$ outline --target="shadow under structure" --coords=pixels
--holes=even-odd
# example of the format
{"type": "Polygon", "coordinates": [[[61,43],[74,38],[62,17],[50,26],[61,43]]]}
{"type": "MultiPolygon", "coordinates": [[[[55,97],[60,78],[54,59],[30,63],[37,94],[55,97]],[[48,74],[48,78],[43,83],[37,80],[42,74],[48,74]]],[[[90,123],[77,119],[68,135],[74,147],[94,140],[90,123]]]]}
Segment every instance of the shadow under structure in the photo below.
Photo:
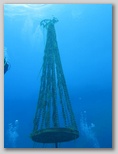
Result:
{"type": "Polygon", "coordinates": [[[77,139],[79,136],[79,132],[77,126],[72,108],[66,83],[62,66],[59,51],[58,45],[56,37],[55,25],[58,21],[58,19],[54,17],[53,19],[47,19],[40,21],[40,25],[47,30],[47,34],[46,43],[44,51],[44,54],[42,68],[40,83],[39,95],[34,120],[33,126],[33,130],[30,136],[31,138],[34,142],[43,143],[53,143],[55,144],[55,148],[58,148],[58,143],[61,142],[66,142],[77,139]]]}

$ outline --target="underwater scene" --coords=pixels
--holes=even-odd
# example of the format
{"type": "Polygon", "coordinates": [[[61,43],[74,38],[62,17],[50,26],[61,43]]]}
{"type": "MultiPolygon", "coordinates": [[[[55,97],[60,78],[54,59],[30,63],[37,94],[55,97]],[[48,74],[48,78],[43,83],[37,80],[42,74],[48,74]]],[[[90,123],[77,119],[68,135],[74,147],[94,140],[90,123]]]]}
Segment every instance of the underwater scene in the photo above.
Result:
{"type": "Polygon", "coordinates": [[[4,86],[4,148],[112,148],[112,5],[110,4],[4,4],[4,86]]]}

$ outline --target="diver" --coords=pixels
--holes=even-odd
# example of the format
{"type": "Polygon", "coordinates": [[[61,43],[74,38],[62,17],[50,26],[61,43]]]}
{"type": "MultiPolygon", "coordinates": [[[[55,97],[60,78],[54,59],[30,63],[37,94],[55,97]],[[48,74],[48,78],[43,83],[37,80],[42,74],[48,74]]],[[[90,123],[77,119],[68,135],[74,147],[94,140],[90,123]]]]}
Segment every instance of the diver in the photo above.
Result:
{"type": "Polygon", "coordinates": [[[8,71],[9,67],[9,65],[5,57],[4,60],[4,74],[8,71]]]}

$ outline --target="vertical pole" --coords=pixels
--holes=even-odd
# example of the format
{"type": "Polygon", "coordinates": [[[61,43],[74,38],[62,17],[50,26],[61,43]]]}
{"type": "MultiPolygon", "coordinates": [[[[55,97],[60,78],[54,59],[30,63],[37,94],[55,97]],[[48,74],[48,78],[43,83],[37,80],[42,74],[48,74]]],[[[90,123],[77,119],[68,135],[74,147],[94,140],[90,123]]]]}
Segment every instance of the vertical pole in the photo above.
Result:
{"type": "Polygon", "coordinates": [[[58,148],[58,143],[56,142],[55,144],[55,148],[58,148]]]}

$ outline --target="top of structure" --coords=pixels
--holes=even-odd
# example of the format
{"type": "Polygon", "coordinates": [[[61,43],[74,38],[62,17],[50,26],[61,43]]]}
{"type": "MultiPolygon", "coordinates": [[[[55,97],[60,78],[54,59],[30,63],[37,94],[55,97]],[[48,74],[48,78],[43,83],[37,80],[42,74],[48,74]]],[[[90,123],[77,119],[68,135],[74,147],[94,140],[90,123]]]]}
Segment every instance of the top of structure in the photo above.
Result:
{"type": "Polygon", "coordinates": [[[50,24],[54,24],[58,22],[59,20],[57,18],[53,17],[53,19],[45,19],[40,22],[40,25],[44,27],[42,28],[48,28],[49,23],[50,24]]]}

